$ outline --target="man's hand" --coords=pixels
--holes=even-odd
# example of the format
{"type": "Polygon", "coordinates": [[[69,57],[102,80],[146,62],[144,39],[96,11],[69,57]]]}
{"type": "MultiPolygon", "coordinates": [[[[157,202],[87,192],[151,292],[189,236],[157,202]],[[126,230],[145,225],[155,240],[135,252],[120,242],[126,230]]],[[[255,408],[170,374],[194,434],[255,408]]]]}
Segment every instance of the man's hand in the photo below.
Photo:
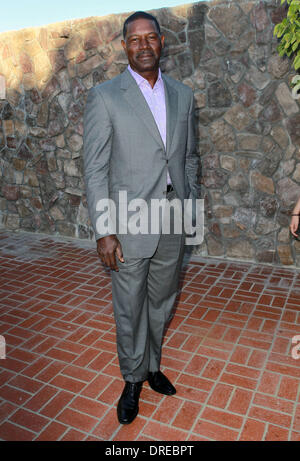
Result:
{"type": "Polygon", "coordinates": [[[291,222],[290,225],[290,230],[292,234],[296,237],[299,237],[296,233],[299,223],[299,216],[292,216],[291,222]]]}
{"type": "Polygon", "coordinates": [[[105,237],[104,237],[97,240],[97,251],[99,256],[104,264],[112,269],[112,270],[119,271],[116,260],[116,255],[120,262],[124,262],[123,254],[121,245],[116,235],[110,235],[105,237]]]}

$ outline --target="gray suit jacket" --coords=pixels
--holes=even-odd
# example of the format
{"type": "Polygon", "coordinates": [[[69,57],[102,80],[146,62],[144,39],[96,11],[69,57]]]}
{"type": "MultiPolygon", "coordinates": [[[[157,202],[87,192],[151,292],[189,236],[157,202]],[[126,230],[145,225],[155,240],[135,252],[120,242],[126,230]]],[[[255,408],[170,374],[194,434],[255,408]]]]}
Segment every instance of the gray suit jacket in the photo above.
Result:
{"type": "MultiPolygon", "coordinates": [[[[120,190],[127,192],[128,201],[137,198],[143,198],[148,204],[152,198],[161,199],[166,198],[167,167],[177,196],[182,200],[191,197],[196,198],[198,193],[197,177],[198,157],[195,147],[194,116],[194,101],[192,89],[170,77],[162,74],[165,87],[167,119],[167,143],[165,148],[155,121],[145,99],[130,72],[126,69],[122,74],[91,89],[88,95],[84,117],[84,161],[85,179],[89,211],[96,239],[103,237],[97,230],[96,223],[101,212],[97,210],[97,203],[100,199],[111,198],[117,203],[117,215],[119,204],[118,199],[120,190]]],[[[120,235],[116,233],[122,245],[124,257],[150,257],[154,254],[159,238],[159,234],[120,235]]]]}

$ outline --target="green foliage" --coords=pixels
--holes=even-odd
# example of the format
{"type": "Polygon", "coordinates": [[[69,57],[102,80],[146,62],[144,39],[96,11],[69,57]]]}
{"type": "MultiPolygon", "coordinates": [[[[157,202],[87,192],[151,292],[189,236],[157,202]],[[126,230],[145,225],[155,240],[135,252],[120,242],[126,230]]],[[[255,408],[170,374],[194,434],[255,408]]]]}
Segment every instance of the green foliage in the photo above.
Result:
{"type": "Polygon", "coordinates": [[[274,35],[275,35],[282,40],[277,48],[277,50],[280,56],[286,55],[293,58],[293,66],[296,71],[300,68],[300,0],[281,0],[281,4],[287,2],[288,6],[287,16],[282,22],[277,24],[274,29],[274,35]]]}

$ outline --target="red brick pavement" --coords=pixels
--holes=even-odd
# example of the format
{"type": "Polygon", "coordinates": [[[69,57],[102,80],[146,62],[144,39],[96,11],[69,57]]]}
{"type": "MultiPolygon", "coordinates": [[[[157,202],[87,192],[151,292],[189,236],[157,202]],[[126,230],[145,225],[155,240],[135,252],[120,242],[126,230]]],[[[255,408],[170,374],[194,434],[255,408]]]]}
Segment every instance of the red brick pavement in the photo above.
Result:
{"type": "Polygon", "coordinates": [[[6,339],[6,359],[0,361],[0,440],[171,440],[179,441],[212,440],[300,440],[300,361],[292,357],[292,337],[300,334],[300,272],[292,269],[210,259],[189,263],[182,273],[182,282],[175,314],[166,333],[163,349],[162,369],[177,387],[177,394],[171,398],[154,393],[145,382],[141,395],[140,414],[130,426],[119,426],[116,415],[116,407],[123,385],[117,361],[109,272],[102,267],[91,242],[55,238],[42,235],[4,233],[0,233],[0,334],[6,339]]]}

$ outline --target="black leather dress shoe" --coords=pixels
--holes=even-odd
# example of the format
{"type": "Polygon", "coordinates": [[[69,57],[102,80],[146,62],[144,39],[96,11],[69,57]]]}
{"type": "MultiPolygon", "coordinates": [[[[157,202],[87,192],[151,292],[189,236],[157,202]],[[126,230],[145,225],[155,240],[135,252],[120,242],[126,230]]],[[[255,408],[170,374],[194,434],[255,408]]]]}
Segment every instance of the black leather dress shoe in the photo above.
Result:
{"type": "Polygon", "coordinates": [[[158,372],[149,372],[148,377],[148,381],[151,388],[157,392],[158,392],[165,395],[173,395],[177,392],[175,388],[168,379],[161,371],[156,371],[158,372]]]}
{"type": "Polygon", "coordinates": [[[139,409],[138,405],[140,393],[142,389],[143,382],[139,382],[135,383],[126,382],[125,386],[117,406],[117,411],[118,419],[121,424],[130,424],[134,420],[138,413],[139,409]]]}

